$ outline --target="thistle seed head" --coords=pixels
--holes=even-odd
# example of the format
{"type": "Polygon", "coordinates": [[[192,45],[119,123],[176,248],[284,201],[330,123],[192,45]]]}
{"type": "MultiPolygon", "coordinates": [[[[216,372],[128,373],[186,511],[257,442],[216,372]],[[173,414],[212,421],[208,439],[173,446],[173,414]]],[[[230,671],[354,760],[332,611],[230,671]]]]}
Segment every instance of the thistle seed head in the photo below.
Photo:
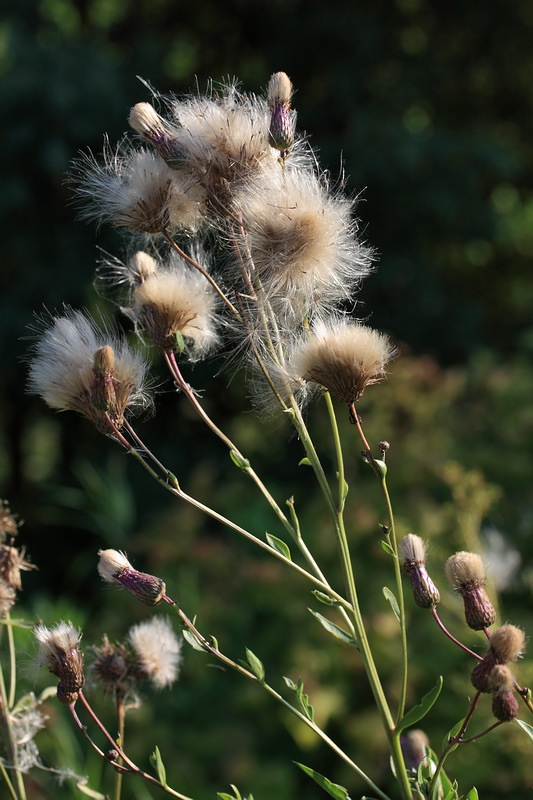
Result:
{"type": "Polygon", "coordinates": [[[163,580],[155,576],[135,570],[123,553],[112,549],[99,551],[98,571],[104,582],[117,583],[131,593],[145,605],[153,606],[163,601],[166,590],[166,586],[163,580]]]}
{"type": "Polygon", "coordinates": [[[340,319],[336,321],[316,324],[311,333],[292,354],[288,369],[292,375],[304,381],[313,383],[323,387],[342,403],[353,403],[359,399],[367,386],[380,382],[386,375],[386,366],[396,352],[389,340],[385,335],[365,326],[340,319]]]}
{"type": "Polygon", "coordinates": [[[50,407],[60,410],[73,410],[86,417],[102,432],[108,434],[113,433],[113,426],[119,429],[123,426],[125,412],[149,405],[149,397],[145,384],[147,365],[141,355],[133,351],[124,340],[97,329],[94,323],[82,313],[66,308],[63,316],[42,320],[42,332],[35,346],[30,363],[28,387],[31,393],[40,395],[50,407]]]}
{"type": "Polygon", "coordinates": [[[50,672],[59,678],[57,693],[58,699],[65,704],[72,704],[77,699],[79,690],[84,686],[83,661],[83,656],[79,647],[81,633],[70,623],[62,622],[50,629],[43,625],[39,625],[33,630],[40,647],[40,663],[47,666],[50,672]]]}
{"type": "Polygon", "coordinates": [[[484,588],[486,580],[483,562],[480,556],[469,552],[461,551],[452,556],[447,560],[445,568],[448,579],[458,593],[462,596],[464,604],[465,619],[469,627],[475,630],[485,630],[493,624],[497,616],[496,611],[484,588]]]}
{"type": "Polygon", "coordinates": [[[169,621],[166,617],[155,617],[148,621],[138,624],[131,628],[128,634],[128,641],[136,654],[137,673],[141,679],[149,679],[157,689],[161,689],[170,686],[178,677],[181,658],[181,643],[176,636],[169,621]]]}
{"type": "Polygon", "coordinates": [[[508,624],[501,627],[493,632],[490,641],[490,645],[498,664],[505,664],[511,661],[515,661],[522,655],[525,650],[525,635],[523,630],[513,625],[508,624]]]}

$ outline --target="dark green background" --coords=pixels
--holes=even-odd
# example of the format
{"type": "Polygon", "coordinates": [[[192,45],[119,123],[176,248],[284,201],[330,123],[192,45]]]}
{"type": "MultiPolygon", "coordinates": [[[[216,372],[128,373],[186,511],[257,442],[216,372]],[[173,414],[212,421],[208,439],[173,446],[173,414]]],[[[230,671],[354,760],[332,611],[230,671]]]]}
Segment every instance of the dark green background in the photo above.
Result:
{"type": "MultiPolygon", "coordinates": [[[[328,729],[374,775],[386,774],[387,764],[357,657],[343,651],[307,618],[308,588],[212,523],[173,503],[112,445],[71,414],[57,415],[24,393],[26,337],[34,313],[66,304],[96,308],[91,282],[99,246],[120,256],[121,236],[104,228],[98,233],[76,221],[63,177],[79,149],[100,151],[104,132],[115,142],[126,129],[129,107],[150,97],[137,74],[163,92],[182,93],[236,75],[246,91],[262,92],[272,71],[285,70],[294,81],[299,122],[335,178],[345,170],[349,192],[362,194],[358,209],[363,237],[379,254],[379,268],[362,287],[357,313],[390,334],[404,352],[385,387],[368,392],[364,408],[372,438],[391,440],[390,477],[402,533],[412,529],[431,539],[436,573],[444,588],[442,562],[456,549],[475,545],[478,534],[494,527],[522,556],[521,570],[503,596],[503,617],[528,626],[531,606],[533,506],[531,496],[533,237],[533,6],[528,0],[323,2],[289,0],[182,3],[169,0],[23,0],[3,6],[0,36],[2,310],[0,321],[2,352],[0,486],[25,523],[20,535],[41,570],[27,575],[21,601],[27,614],[51,624],[63,615],[84,624],[88,644],[105,632],[116,638],[148,613],[127,597],[103,590],[94,571],[97,548],[108,545],[127,550],[139,567],[159,572],[185,606],[237,658],[246,645],[258,653],[273,676],[305,677],[309,692],[328,720],[328,729]],[[467,477],[445,467],[452,460],[462,462],[467,477]],[[491,504],[483,481],[500,488],[491,504]]],[[[267,699],[235,678],[205,667],[205,658],[187,651],[183,678],[171,700],[161,695],[131,717],[131,748],[140,759],[157,743],[167,758],[173,785],[200,800],[235,782],[261,800],[323,797],[289,762],[300,759],[360,792],[336,760],[290,724],[267,699]]],[[[249,412],[242,377],[231,380],[210,363],[196,367],[189,380],[204,391],[205,404],[257,465],[281,501],[294,493],[312,545],[334,571],[336,548],[310,474],[296,467],[302,451],[281,422],[263,422],[249,412]]],[[[224,448],[206,434],[165,382],[162,364],[155,365],[161,387],[156,418],[140,424],[142,434],[192,492],[261,533],[280,533],[249,485],[231,467],[224,448]]],[[[352,502],[349,518],[356,564],[363,581],[363,599],[390,691],[396,691],[396,633],[380,594],[389,566],[378,551],[379,498],[357,458],[353,432],[346,423],[352,502]]],[[[444,643],[415,609],[411,630],[413,664],[412,703],[444,673],[447,697],[427,725],[434,746],[465,710],[470,665],[444,643]]],[[[530,796],[532,777],[527,740],[499,730],[484,743],[452,756],[464,792],[475,782],[484,799],[530,796]]],[[[62,756],[43,743],[47,764],[71,762],[97,784],[98,767],[77,740],[64,733],[62,756]]],[[[463,634],[456,601],[449,593],[444,603],[459,636],[463,634]]],[[[308,417],[319,442],[326,431],[318,408],[308,417]]],[[[131,798],[158,797],[131,783],[131,798]]],[[[56,797],[52,783],[30,796],[56,797]]],[[[56,732],[67,726],[52,705],[56,732]]],[[[33,644],[22,642],[23,658],[32,658],[33,644]]]]}

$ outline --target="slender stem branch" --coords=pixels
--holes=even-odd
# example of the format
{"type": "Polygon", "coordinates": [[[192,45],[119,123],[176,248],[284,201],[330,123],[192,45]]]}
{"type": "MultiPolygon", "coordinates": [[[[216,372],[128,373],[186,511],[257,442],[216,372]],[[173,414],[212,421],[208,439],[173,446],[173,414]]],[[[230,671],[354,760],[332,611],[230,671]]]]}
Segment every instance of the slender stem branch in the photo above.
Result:
{"type": "Polygon", "coordinates": [[[224,654],[201,634],[182,609],[169,596],[164,596],[164,600],[176,610],[184,627],[190,631],[200,646],[227,666],[257,683],[266,691],[301,721],[314,731],[322,740],[326,744],[360,776],[381,800],[391,800],[388,796],[361,770],[337,744],[326,735],[322,729],[290,703],[271,686],[265,681],[260,679],[253,673],[232,660],[224,654]]]}
{"type": "Polygon", "coordinates": [[[451,634],[442,622],[435,608],[431,608],[431,613],[436,622],[439,627],[448,638],[471,656],[479,661],[483,661],[483,657],[473,651],[465,645],[463,644],[451,634]]]}
{"type": "Polygon", "coordinates": [[[140,452],[117,431],[117,439],[122,445],[139,463],[165,490],[178,497],[214,519],[238,533],[264,550],[306,578],[324,592],[329,595],[341,606],[349,610],[351,609],[350,603],[333,589],[330,585],[314,575],[248,531],[191,496],[182,490],[175,476],[153,457],[151,452],[128,424],[128,430],[135,437],[135,441],[147,457],[154,461],[165,477],[160,476],[157,471],[153,469],[140,452]]]}
{"type": "Polygon", "coordinates": [[[20,800],[11,781],[2,759],[0,759],[0,771],[10,793],[12,800],[20,800]]]}
{"type": "Polygon", "coordinates": [[[486,735],[496,728],[504,723],[505,721],[499,720],[489,727],[480,733],[466,739],[461,738],[458,742],[459,744],[463,744],[471,742],[476,740],[486,735]]]}
{"type": "Polygon", "coordinates": [[[471,701],[469,710],[458,732],[455,736],[451,737],[447,745],[442,752],[438,762],[428,790],[428,797],[432,800],[436,800],[439,776],[441,771],[448,756],[461,742],[461,740],[471,720],[476,708],[481,695],[479,690],[471,701]]]}
{"type": "Polygon", "coordinates": [[[210,284],[215,291],[233,315],[240,320],[240,315],[238,311],[214,279],[202,266],[179,247],[167,230],[163,230],[162,234],[174,250],[188,263],[201,273],[210,284]]]}
{"type": "Polygon", "coordinates": [[[10,623],[11,621],[10,613],[8,611],[6,615],[7,627],[7,633],[9,654],[10,670],[8,705],[8,709],[10,710],[15,706],[16,685],[17,675],[16,660],[16,656],[13,627],[10,623]]]}
{"type": "Polygon", "coordinates": [[[349,406],[350,416],[356,427],[364,447],[366,456],[374,472],[382,493],[386,508],[387,514],[388,529],[387,536],[394,553],[394,569],[400,620],[400,631],[402,658],[402,667],[400,689],[400,696],[396,718],[396,724],[400,721],[405,712],[405,706],[407,693],[408,671],[407,629],[403,586],[396,534],[394,514],[386,480],[386,468],[377,463],[363,430],[360,417],[353,402],[349,406]]]}
{"type": "MultiPolygon", "coordinates": [[[[26,800],[26,794],[24,780],[23,776],[19,769],[17,746],[14,738],[13,727],[11,721],[10,711],[3,670],[0,663],[0,724],[2,731],[2,737],[5,754],[7,762],[13,770],[14,776],[14,784],[17,800],[26,800]]],[[[9,624],[8,629],[12,627],[9,624]]]]}
{"type": "MultiPolygon", "coordinates": [[[[124,739],[125,729],[125,706],[123,697],[117,695],[116,700],[118,724],[118,735],[117,740],[122,750],[125,745],[124,739]]],[[[123,773],[117,770],[115,778],[114,800],[120,800],[121,796],[123,777],[123,773]]]]}

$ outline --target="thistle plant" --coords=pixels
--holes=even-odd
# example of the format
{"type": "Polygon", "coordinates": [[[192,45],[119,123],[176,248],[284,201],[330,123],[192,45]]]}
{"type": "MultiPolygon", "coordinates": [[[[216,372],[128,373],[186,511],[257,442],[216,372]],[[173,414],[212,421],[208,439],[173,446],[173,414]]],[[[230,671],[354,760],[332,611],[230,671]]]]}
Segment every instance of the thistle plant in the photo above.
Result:
{"type": "MultiPolygon", "coordinates": [[[[82,219],[121,228],[132,241],[123,254],[107,255],[97,268],[96,285],[100,294],[118,307],[141,341],[136,348],[122,335],[98,325],[85,314],[68,308],[40,318],[29,367],[29,388],[55,410],[75,410],[126,453],[167,493],[252,543],[306,581],[316,603],[326,605],[328,615],[311,611],[341,648],[354,648],[367,680],[388,747],[392,772],[389,776],[340,747],[315,721],[311,699],[300,681],[267,674],[260,656],[244,646],[242,654],[223,653],[215,637],[203,633],[191,610],[181,607],[179,589],[171,579],[137,571],[125,553],[104,546],[99,553],[98,572],[105,582],[117,584],[156,614],[151,621],[134,626],[120,643],[106,637],[83,656],[79,631],[69,623],[34,629],[44,663],[57,679],[57,698],[68,707],[75,728],[93,750],[115,770],[114,800],[120,800],[127,780],[144,780],[169,795],[187,800],[187,795],[168,786],[162,753],[155,749],[150,773],[132,761],[127,752],[125,727],[127,712],[139,701],[139,685],[149,680],[159,689],[173,685],[182,655],[181,640],[172,632],[170,618],[159,616],[156,606],[165,606],[187,643],[252,683],[309,728],[353,771],[354,785],[382,800],[448,800],[478,797],[475,788],[457,786],[443,769],[451,753],[533,709],[529,691],[518,683],[509,667],[524,650],[524,632],[510,624],[490,632],[497,615],[486,591],[483,564],[478,554],[458,552],[445,565],[453,589],[463,597],[466,625],[488,639],[489,651],[482,657],[448,631],[437,610],[441,595],[426,566],[426,543],[413,533],[399,541],[387,479],[388,442],[370,445],[359,410],[361,397],[384,380],[398,351],[385,332],[375,330],[353,314],[361,281],[370,273],[375,255],[361,238],[353,200],[320,168],[308,139],[297,131],[291,80],[282,71],[271,77],[264,98],[240,93],[236,82],[187,98],[153,96],[153,104],[141,101],[128,112],[132,135],[114,147],[107,141],[101,159],[83,155],[73,165],[71,179],[82,219]],[[245,371],[251,400],[259,414],[278,414],[293,429],[330,519],[328,532],[303,529],[293,500],[275,497],[241,449],[202,405],[200,388],[190,385],[189,363],[208,357],[218,359],[217,371],[245,371]],[[272,519],[259,528],[248,529],[186,491],[185,479],[153,452],[148,440],[151,421],[132,422],[136,413],[157,406],[148,376],[151,354],[161,353],[170,384],[228,450],[231,462],[263,497],[272,519]],[[398,622],[397,686],[386,692],[376,646],[359,600],[368,575],[352,558],[352,535],[345,514],[350,476],[345,468],[344,451],[356,447],[375,477],[382,501],[381,547],[388,560],[392,585],[383,592],[398,622]],[[416,615],[428,612],[451,645],[461,647],[475,695],[465,701],[465,716],[446,737],[442,750],[434,749],[417,725],[436,705],[443,681],[435,670],[424,698],[413,697],[409,687],[406,585],[411,584],[416,615]],[[304,414],[326,414],[335,460],[332,475],[323,464],[324,442],[314,442],[304,414]],[[118,735],[108,730],[94,709],[91,694],[99,687],[114,699],[118,735]],[[342,582],[316,556],[317,536],[331,536],[336,542],[342,582]],[[472,731],[483,693],[491,695],[494,724],[472,731]],[[354,424],[343,442],[337,420],[338,408],[354,424]],[[274,520],[279,535],[264,533],[274,520]]],[[[307,765],[298,766],[330,796],[345,800],[359,788],[345,787],[307,765]]],[[[21,771],[6,749],[3,773],[15,799],[23,800],[6,770],[9,765],[19,777],[21,771]]],[[[243,798],[236,786],[218,795],[225,800],[243,798]]],[[[224,674],[213,670],[212,680],[224,682],[224,674]]],[[[523,720],[519,724],[531,736],[533,729],[523,720]]]]}

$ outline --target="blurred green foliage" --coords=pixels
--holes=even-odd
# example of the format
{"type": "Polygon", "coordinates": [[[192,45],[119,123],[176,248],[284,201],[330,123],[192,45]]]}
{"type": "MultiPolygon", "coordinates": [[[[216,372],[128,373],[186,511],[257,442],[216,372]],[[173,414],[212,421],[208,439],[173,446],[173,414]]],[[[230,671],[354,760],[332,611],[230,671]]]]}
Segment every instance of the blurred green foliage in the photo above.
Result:
{"type": "MultiPolygon", "coordinates": [[[[443,562],[454,549],[481,546],[496,553],[497,564],[516,549],[522,562],[501,593],[501,617],[528,627],[533,585],[533,501],[531,496],[533,352],[531,257],[533,253],[533,7],[529,0],[489,0],[465,4],[454,0],[378,0],[374,3],[307,0],[186,4],[167,0],[21,0],[4,11],[0,25],[0,100],[4,119],[0,213],[3,246],[0,333],[3,349],[0,403],[0,469],[2,492],[25,521],[21,534],[41,572],[26,575],[23,613],[48,623],[67,617],[84,626],[87,645],[105,633],[117,639],[148,612],[118,592],[104,591],[95,574],[95,552],[104,545],[126,550],[140,568],[160,573],[185,609],[235,657],[243,656],[245,644],[261,657],[270,676],[302,677],[320,722],[374,777],[387,773],[383,742],[357,655],[332,640],[306,610],[313,602],[307,586],[212,522],[169,500],[120,452],[76,417],[54,415],[36,399],[24,397],[26,330],[34,312],[68,303],[96,307],[91,281],[98,246],[117,254],[120,236],[103,229],[99,234],[75,221],[63,177],[78,149],[100,150],[104,131],[114,140],[122,136],[131,104],[149,97],[137,74],[162,91],[182,92],[236,74],[246,90],[260,91],[273,71],[283,69],[294,79],[299,120],[335,177],[346,170],[349,191],[363,194],[358,210],[363,235],[379,254],[379,268],[363,287],[356,313],[389,332],[404,350],[387,383],[368,392],[363,409],[370,440],[390,439],[389,476],[401,533],[412,530],[430,540],[431,573],[444,590],[443,562]]],[[[204,655],[187,650],[180,684],[175,692],[152,696],[132,715],[127,734],[131,755],[144,763],[157,743],[166,762],[171,784],[200,800],[235,784],[258,800],[324,796],[290,761],[299,759],[358,793],[350,775],[314,738],[237,677],[207,667],[204,655]]],[[[280,501],[293,495],[304,530],[326,569],[336,570],[335,544],[319,494],[283,421],[264,421],[249,413],[243,377],[214,376],[210,363],[196,367],[190,377],[215,419],[226,427],[280,501]]],[[[250,486],[162,376],[156,419],[141,423],[144,436],[190,492],[258,532],[284,536],[250,486]]],[[[384,511],[347,419],[343,420],[350,488],[348,522],[362,595],[386,684],[393,695],[396,689],[397,628],[381,590],[390,578],[390,565],[377,543],[384,511]]],[[[409,634],[413,665],[410,703],[414,703],[444,674],[445,692],[425,725],[434,747],[465,711],[470,664],[446,643],[419,609],[413,608],[409,634]]],[[[466,791],[474,783],[484,800],[526,795],[533,780],[529,741],[507,725],[477,745],[460,749],[450,758],[450,769],[466,791]]],[[[70,766],[98,786],[103,767],[73,734],[62,709],[50,702],[51,734],[38,734],[45,764],[70,766]]],[[[454,633],[482,649],[481,637],[465,635],[457,598],[443,590],[443,611],[454,633]]],[[[326,422],[318,407],[308,417],[318,442],[328,442],[326,422]]],[[[127,796],[139,800],[159,795],[130,779],[127,796]]],[[[54,779],[32,787],[31,798],[56,796],[54,779]]],[[[533,682],[533,667],[523,664],[521,680],[533,682]]],[[[22,636],[21,651],[33,658],[33,644],[22,636]]],[[[60,797],[80,796],[67,780],[60,797]]],[[[323,458],[332,470],[332,452],[323,444],[323,458]]]]}

